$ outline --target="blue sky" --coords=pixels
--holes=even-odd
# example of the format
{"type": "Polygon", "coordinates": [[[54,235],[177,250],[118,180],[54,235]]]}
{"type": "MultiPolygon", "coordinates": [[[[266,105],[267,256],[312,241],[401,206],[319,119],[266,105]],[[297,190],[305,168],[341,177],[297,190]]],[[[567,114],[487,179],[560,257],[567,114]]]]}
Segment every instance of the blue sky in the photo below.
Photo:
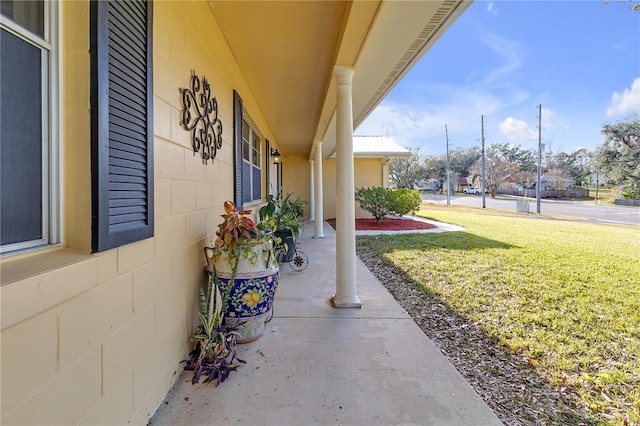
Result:
{"type": "Polygon", "coordinates": [[[480,146],[482,114],[485,122],[485,143],[510,143],[537,150],[538,130],[538,105],[542,105],[542,139],[547,149],[569,153],[581,148],[592,150],[604,141],[601,131],[603,123],[613,123],[640,115],[640,13],[629,10],[630,5],[613,0],[607,6],[604,0],[576,1],[490,1],[476,0],[398,84],[356,131],[356,135],[382,135],[392,137],[401,145],[410,148],[420,147],[420,155],[439,155],[446,152],[444,126],[448,126],[450,148],[480,146]]]}

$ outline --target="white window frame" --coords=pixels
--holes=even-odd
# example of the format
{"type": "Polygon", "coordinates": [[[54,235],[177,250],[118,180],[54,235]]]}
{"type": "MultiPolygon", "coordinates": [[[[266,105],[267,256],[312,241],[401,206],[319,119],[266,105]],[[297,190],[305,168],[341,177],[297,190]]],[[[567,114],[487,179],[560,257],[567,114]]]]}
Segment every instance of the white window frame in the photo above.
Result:
{"type": "Polygon", "coordinates": [[[0,256],[19,253],[52,246],[61,243],[62,226],[61,213],[62,206],[61,195],[61,149],[60,142],[61,96],[62,90],[59,76],[62,74],[60,56],[60,32],[58,2],[50,1],[44,1],[44,39],[37,35],[25,29],[4,16],[0,14],[0,27],[14,35],[41,49],[42,61],[42,103],[41,107],[42,119],[42,238],[34,240],[19,242],[0,246],[0,256]]]}
{"type": "Polygon", "coordinates": [[[243,165],[248,163],[250,172],[248,176],[243,173],[243,180],[248,179],[251,197],[251,199],[245,202],[245,204],[257,203],[262,201],[262,192],[263,178],[262,174],[263,168],[262,164],[263,162],[263,144],[264,140],[260,133],[255,130],[255,126],[244,115],[242,119],[244,125],[245,123],[249,129],[249,139],[247,142],[243,134],[243,165]],[[260,192],[261,196],[257,199],[253,199],[254,188],[253,187],[253,175],[256,171],[260,176],[260,192]],[[244,159],[244,142],[246,141],[249,148],[248,156],[249,160],[244,159]],[[257,140],[258,141],[257,154],[257,164],[254,164],[253,159],[256,148],[253,143],[257,140]]]}

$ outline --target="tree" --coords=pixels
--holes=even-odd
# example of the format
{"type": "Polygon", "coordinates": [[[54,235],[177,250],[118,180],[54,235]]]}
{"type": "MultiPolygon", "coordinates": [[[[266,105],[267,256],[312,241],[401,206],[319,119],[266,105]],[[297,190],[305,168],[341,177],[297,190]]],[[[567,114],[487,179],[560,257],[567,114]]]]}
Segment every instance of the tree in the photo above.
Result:
{"type": "MultiPolygon", "coordinates": [[[[479,149],[475,146],[470,148],[457,148],[449,151],[450,165],[450,171],[457,173],[461,177],[467,177],[471,166],[479,159],[481,154],[479,149]]],[[[446,165],[446,154],[444,160],[446,165]]],[[[446,168],[445,170],[445,177],[446,175],[446,168]]]]}
{"type": "MultiPolygon", "coordinates": [[[[640,1],[636,0],[619,0],[618,2],[623,4],[626,5],[629,10],[634,11],[640,13],[640,1]]],[[[604,2],[607,6],[609,5],[609,1],[604,2]]]]}
{"type": "MultiPolygon", "coordinates": [[[[536,182],[537,176],[537,154],[535,150],[527,150],[518,145],[495,143],[488,146],[485,154],[487,159],[500,159],[502,163],[495,165],[494,174],[501,175],[500,169],[506,169],[502,171],[507,175],[498,183],[496,189],[509,178],[513,182],[521,183],[526,187],[530,187],[536,182]],[[511,167],[506,166],[508,163],[511,167]]],[[[493,175],[491,180],[496,180],[493,175]]]]}
{"type": "Polygon", "coordinates": [[[607,176],[609,184],[615,187],[616,195],[626,198],[640,198],[640,119],[634,119],[628,122],[621,122],[614,124],[603,124],[602,132],[606,138],[605,143],[597,148],[595,154],[595,165],[598,172],[607,176]]]}
{"type": "MultiPolygon", "coordinates": [[[[485,189],[490,193],[492,198],[495,198],[495,195],[500,186],[512,176],[515,171],[515,167],[510,163],[499,157],[489,156],[485,151],[485,189]]],[[[476,186],[481,187],[481,160],[477,160],[472,167],[470,171],[470,176],[473,176],[473,180],[476,186]]]]}
{"type": "Polygon", "coordinates": [[[438,189],[442,188],[442,183],[446,181],[446,155],[437,156],[427,156],[422,166],[425,174],[425,179],[436,182],[440,182],[438,189]]]}
{"type": "Polygon", "coordinates": [[[582,148],[568,155],[568,172],[573,179],[576,186],[583,186],[584,184],[588,184],[588,176],[592,171],[590,165],[592,155],[586,148],[582,148]]]}
{"type": "Polygon", "coordinates": [[[500,158],[505,161],[514,165],[518,171],[525,172],[535,172],[537,169],[537,155],[535,150],[526,150],[518,145],[494,143],[488,146],[486,150],[487,157],[488,156],[496,158],[500,158]]]}
{"type": "Polygon", "coordinates": [[[424,169],[420,163],[419,148],[411,149],[411,156],[407,158],[391,158],[389,166],[389,173],[391,184],[396,187],[401,187],[416,188],[425,178],[424,169]]]}

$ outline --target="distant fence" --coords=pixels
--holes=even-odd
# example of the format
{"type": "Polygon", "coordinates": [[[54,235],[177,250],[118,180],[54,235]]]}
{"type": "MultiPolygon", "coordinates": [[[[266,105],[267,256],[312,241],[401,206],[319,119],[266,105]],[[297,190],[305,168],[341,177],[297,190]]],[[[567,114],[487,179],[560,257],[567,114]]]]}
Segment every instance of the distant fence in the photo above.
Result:
{"type": "MultiPolygon", "coordinates": [[[[565,190],[542,190],[540,197],[544,199],[553,198],[573,198],[588,197],[589,193],[588,189],[582,188],[573,188],[565,190]]],[[[535,189],[525,189],[521,192],[516,189],[508,188],[504,189],[499,189],[498,193],[506,195],[524,196],[530,198],[536,198],[537,197],[535,189]]]]}
{"type": "Polygon", "coordinates": [[[615,199],[615,205],[634,206],[640,207],[640,199],[615,199]]]}

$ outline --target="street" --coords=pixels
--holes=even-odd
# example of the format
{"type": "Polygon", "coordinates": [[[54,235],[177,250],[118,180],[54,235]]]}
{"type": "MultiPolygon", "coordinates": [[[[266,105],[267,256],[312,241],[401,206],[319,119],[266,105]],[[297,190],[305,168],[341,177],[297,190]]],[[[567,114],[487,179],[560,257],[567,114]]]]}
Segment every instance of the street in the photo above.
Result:
{"type": "MultiPolygon", "coordinates": [[[[563,200],[548,200],[542,199],[540,210],[541,214],[554,214],[586,218],[594,222],[633,225],[640,226],[640,208],[636,207],[609,205],[602,205],[574,202],[563,200]]],[[[503,197],[492,199],[488,194],[485,199],[486,208],[510,210],[516,211],[516,197],[509,198],[503,197]]],[[[478,207],[482,207],[482,195],[451,195],[450,200],[451,204],[478,207]]],[[[422,200],[447,204],[447,195],[422,193],[421,196],[422,200]]],[[[536,213],[536,199],[526,198],[529,202],[529,213],[536,213]]]]}

